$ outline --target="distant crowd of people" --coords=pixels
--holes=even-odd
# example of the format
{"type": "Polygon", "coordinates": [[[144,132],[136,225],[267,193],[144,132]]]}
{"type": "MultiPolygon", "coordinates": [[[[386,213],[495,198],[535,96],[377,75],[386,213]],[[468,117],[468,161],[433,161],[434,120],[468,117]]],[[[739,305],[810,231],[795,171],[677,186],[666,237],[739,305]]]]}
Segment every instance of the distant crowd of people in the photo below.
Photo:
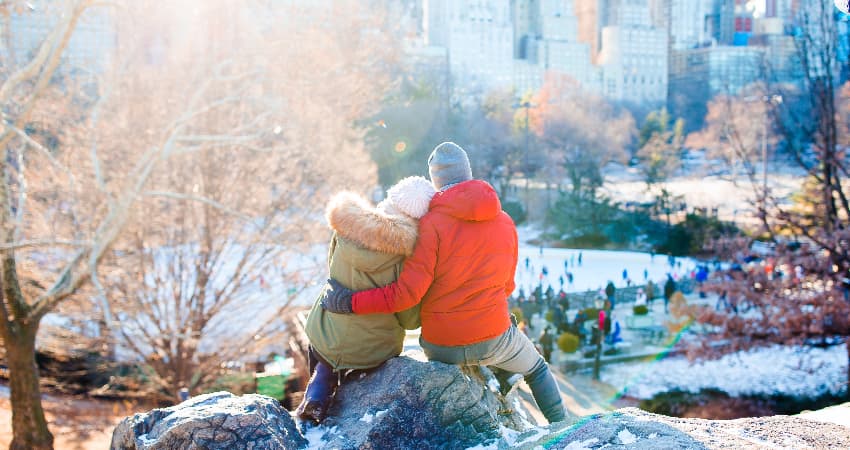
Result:
{"type": "MultiPolygon", "coordinates": [[[[636,285],[629,276],[628,269],[624,268],[620,274],[622,283],[628,293],[618,296],[618,286],[611,280],[594,296],[593,305],[584,304],[578,299],[588,299],[585,293],[579,297],[564,290],[572,286],[575,276],[569,269],[583,263],[583,255],[580,251],[564,262],[564,275],[559,276],[560,287],[557,291],[551,284],[544,289],[543,280],[548,279],[549,271],[545,265],[540,266],[537,284],[529,293],[521,286],[517,293],[509,298],[509,305],[514,310],[519,310],[520,321],[519,329],[535,341],[544,358],[549,361],[559,336],[567,332],[577,336],[581,345],[594,343],[592,333],[593,329],[599,329],[606,342],[613,345],[622,340],[620,333],[621,327],[617,315],[627,314],[622,312],[615,312],[619,302],[625,301],[651,309],[656,298],[663,300],[665,314],[670,312],[669,306],[675,293],[682,288],[681,282],[687,279],[696,284],[701,298],[706,296],[703,287],[711,271],[709,264],[700,264],[682,275],[682,262],[668,255],[670,269],[663,281],[655,282],[650,279],[648,268],[643,270],[643,284],[633,291],[629,288],[636,285]],[[589,311],[597,311],[598,317],[588,317],[589,311]]],[[[530,257],[525,257],[524,264],[526,272],[536,271],[530,257]]],[[[651,259],[656,255],[651,252],[651,259]]]]}

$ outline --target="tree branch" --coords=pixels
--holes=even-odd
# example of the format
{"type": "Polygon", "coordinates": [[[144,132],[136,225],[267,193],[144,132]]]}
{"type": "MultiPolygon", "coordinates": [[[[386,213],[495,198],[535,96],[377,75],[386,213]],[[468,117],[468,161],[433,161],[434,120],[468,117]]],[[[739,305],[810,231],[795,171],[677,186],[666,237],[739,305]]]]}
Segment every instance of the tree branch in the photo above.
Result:
{"type": "Polygon", "coordinates": [[[70,247],[85,247],[91,245],[90,241],[69,240],[61,239],[33,239],[28,240],[0,243],[0,251],[12,251],[25,248],[38,247],[55,247],[59,246],[70,247]]]}
{"type": "Polygon", "coordinates": [[[175,192],[163,191],[146,191],[143,195],[151,197],[160,197],[199,202],[213,207],[226,213],[239,218],[247,222],[253,223],[253,219],[250,217],[238,211],[232,209],[212,199],[197,195],[183,194],[175,192]]]}
{"type": "MultiPolygon", "coordinates": [[[[49,83],[61,60],[61,56],[68,44],[79,19],[85,9],[85,5],[75,4],[69,1],[68,11],[63,14],[64,21],[62,25],[54,28],[56,34],[52,34],[44,41],[43,45],[60,38],[62,39],[49,50],[49,57],[39,61],[38,56],[34,62],[39,62],[31,69],[37,72],[27,72],[26,77],[16,82],[14,86],[8,86],[8,92],[3,92],[4,88],[0,88],[0,98],[3,104],[9,103],[14,88],[21,82],[33,77],[40,71],[38,79],[29,96],[20,108],[20,112],[14,123],[16,128],[21,128],[27,120],[38,97],[49,83]]],[[[0,149],[5,148],[12,136],[7,129],[0,133],[0,149]]]]}
{"type": "MultiPolygon", "coordinates": [[[[67,30],[68,25],[73,21],[73,14],[62,14],[63,22],[51,30],[41,43],[35,56],[27,65],[9,76],[0,88],[0,104],[9,104],[11,100],[13,90],[26,80],[33,78],[41,71],[54,48],[55,40],[64,33],[61,33],[63,29],[67,30]]],[[[70,1],[66,4],[71,5],[70,1]]]]}

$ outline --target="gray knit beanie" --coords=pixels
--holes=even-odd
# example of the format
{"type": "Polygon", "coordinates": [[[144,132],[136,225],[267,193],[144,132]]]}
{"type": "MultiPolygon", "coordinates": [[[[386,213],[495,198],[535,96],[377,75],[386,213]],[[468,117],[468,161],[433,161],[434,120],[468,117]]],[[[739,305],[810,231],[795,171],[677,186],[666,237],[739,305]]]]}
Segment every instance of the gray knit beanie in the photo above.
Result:
{"type": "Polygon", "coordinates": [[[471,169],[467,153],[459,146],[451,142],[444,142],[435,147],[428,160],[431,181],[435,188],[439,190],[446,186],[455,184],[472,179],[471,169]]]}

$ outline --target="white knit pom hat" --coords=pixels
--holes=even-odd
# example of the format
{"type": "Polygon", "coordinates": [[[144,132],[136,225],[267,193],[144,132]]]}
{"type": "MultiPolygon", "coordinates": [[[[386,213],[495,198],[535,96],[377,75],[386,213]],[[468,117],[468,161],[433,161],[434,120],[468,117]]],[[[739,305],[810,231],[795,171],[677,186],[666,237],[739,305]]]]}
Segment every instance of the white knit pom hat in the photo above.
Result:
{"type": "Polygon", "coordinates": [[[418,220],[428,212],[430,202],[435,193],[435,188],[426,178],[419,176],[411,176],[401,180],[389,189],[387,193],[387,198],[379,204],[379,207],[386,202],[390,203],[392,207],[404,214],[418,220]]]}

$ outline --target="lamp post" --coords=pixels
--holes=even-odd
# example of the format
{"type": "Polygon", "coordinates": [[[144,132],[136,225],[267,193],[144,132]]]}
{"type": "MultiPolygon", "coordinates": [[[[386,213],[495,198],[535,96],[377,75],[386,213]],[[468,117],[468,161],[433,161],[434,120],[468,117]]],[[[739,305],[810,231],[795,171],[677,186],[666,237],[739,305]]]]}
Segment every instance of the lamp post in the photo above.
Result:
{"type": "Polygon", "coordinates": [[[776,106],[782,103],[783,97],[777,94],[771,95],[764,95],[760,97],[749,96],[742,99],[746,102],[762,101],[765,105],[764,115],[762,124],[761,143],[762,173],[762,183],[759,201],[761,210],[760,214],[762,222],[766,226],[768,186],[768,168],[767,141],[769,114],[769,108],[771,105],[776,106]]]}
{"type": "Polygon", "coordinates": [[[523,170],[525,178],[525,193],[526,213],[528,214],[530,207],[529,169],[529,140],[530,134],[529,125],[530,127],[529,112],[530,108],[536,106],[536,105],[527,100],[515,104],[514,107],[525,109],[525,134],[524,138],[525,142],[524,157],[524,168],[523,170]]]}
{"type": "Polygon", "coordinates": [[[768,185],[768,166],[767,143],[769,112],[768,106],[773,105],[775,106],[781,104],[783,100],[782,96],[774,94],[775,95],[766,95],[762,97],[762,101],[766,104],[765,114],[763,122],[762,139],[762,155],[763,171],[761,209],[762,221],[766,224],[768,185]]]}
{"type": "Polygon", "coordinates": [[[594,306],[598,309],[598,318],[597,322],[592,329],[592,339],[596,347],[594,356],[593,375],[593,380],[600,380],[601,355],[602,351],[602,341],[604,333],[605,312],[604,308],[605,302],[601,297],[597,297],[594,302],[594,306]]]}

